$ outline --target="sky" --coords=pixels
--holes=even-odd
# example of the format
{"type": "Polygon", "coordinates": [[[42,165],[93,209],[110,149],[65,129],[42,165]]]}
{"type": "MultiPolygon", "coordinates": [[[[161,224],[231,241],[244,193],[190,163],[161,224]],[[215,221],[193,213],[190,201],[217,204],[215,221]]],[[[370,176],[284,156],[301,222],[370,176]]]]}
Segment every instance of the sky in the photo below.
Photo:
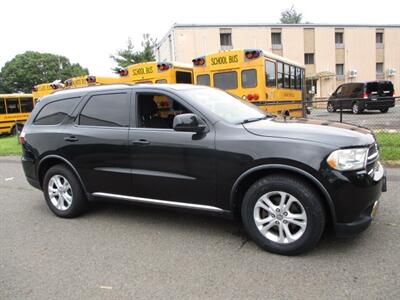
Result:
{"type": "Polygon", "coordinates": [[[81,0],[54,1],[46,0],[0,0],[0,68],[16,55],[29,50],[64,55],[74,63],[78,63],[89,69],[90,74],[101,76],[113,76],[111,69],[115,64],[109,57],[119,49],[125,48],[128,38],[132,38],[135,48],[140,49],[141,36],[146,33],[159,40],[164,36],[174,23],[206,24],[211,23],[274,23],[279,21],[281,11],[294,5],[295,9],[303,14],[303,21],[314,23],[357,24],[400,24],[400,0],[361,0],[338,0],[330,1],[286,0],[272,1],[208,0],[196,1],[182,0],[152,0],[148,1],[122,0],[107,1],[81,0]]]}

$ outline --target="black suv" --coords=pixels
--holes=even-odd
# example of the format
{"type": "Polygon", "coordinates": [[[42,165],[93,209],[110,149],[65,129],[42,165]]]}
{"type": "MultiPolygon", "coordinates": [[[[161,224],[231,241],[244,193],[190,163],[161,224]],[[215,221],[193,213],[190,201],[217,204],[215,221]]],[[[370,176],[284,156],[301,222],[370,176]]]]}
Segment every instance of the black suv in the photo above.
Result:
{"type": "Polygon", "coordinates": [[[338,235],[350,235],[366,229],[370,224],[382,191],[386,189],[384,170],[379,162],[378,148],[373,134],[367,129],[345,124],[306,119],[278,119],[250,104],[234,97],[223,91],[207,87],[188,85],[112,85],[110,86],[90,87],[57,92],[42,99],[35,107],[20,136],[23,147],[22,165],[27,179],[31,185],[42,190],[49,208],[58,216],[67,218],[78,216],[87,208],[88,202],[98,199],[126,200],[138,203],[204,211],[216,214],[241,217],[245,228],[258,245],[270,251],[288,255],[300,253],[313,247],[320,238],[326,224],[332,224],[338,235]]]}
{"type": "Polygon", "coordinates": [[[327,108],[327,112],[334,112],[339,109],[351,109],[354,114],[362,113],[365,110],[379,110],[383,113],[387,113],[390,108],[395,106],[394,89],[392,82],[388,81],[372,81],[368,82],[361,82],[347,83],[340,85],[330,97],[328,101],[327,108]]]}

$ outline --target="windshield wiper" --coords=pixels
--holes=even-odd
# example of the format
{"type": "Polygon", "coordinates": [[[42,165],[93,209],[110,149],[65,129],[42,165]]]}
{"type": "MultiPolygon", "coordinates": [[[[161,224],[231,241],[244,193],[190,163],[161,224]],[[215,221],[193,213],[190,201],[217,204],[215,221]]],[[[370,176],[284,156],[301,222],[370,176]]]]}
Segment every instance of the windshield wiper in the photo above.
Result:
{"type": "Polygon", "coordinates": [[[269,118],[273,117],[269,115],[265,115],[264,117],[259,117],[249,118],[244,120],[239,124],[244,124],[254,122],[261,120],[264,120],[268,118],[269,118]]]}

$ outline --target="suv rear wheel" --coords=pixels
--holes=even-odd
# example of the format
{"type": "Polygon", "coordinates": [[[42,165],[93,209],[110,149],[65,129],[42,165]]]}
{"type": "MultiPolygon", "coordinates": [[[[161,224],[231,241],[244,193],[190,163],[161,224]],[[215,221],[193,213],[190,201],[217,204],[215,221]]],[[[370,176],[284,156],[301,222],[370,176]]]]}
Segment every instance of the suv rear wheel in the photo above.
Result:
{"type": "Polygon", "coordinates": [[[335,109],[332,103],[333,102],[328,102],[327,107],[327,111],[330,113],[332,113],[336,111],[336,107],[335,109]]]}
{"type": "Polygon", "coordinates": [[[357,102],[354,102],[352,106],[352,110],[353,114],[359,114],[363,112],[363,108],[362,110],[357,102]]]}
{"type": "Polygon", "coordinates": [[[67,218],[75,217],[83,213],[87,207],[87,201],[86,199],[80,183],[71,170],[64,165],[60,164],[52,167],[48,170],[44,178],[43,185],[43,191],[47,204],[53,213],[60,217],[67,218]]]}
{"type": "Polygon", "coordinates": [[[384,113],[388,112],[389,108],[382,108],[379,110],[383,113],[384,113]]]}
{"type": "Polygon", "coordinates": [[[252,185],[246,193],[243,200],[241,213],[244,226],[247,232],[259,246],[268,251],[280,254],[289,255],[295,255],[306,251],[314,247],[319,240],[323,232],[325,225],[325,212],[322,204],[317,194],[311,186],[297,177],[277,175],[275,176],[268,176],[259,180],[252,185]]]}

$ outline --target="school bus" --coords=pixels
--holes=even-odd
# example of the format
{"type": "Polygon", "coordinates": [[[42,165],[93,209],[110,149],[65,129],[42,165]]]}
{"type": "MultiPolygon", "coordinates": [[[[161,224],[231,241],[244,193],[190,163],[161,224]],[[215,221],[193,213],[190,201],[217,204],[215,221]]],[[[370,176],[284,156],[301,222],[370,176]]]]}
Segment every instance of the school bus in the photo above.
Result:
{"type": "Polygon", "coordinates": [[[258,49],[238,49],[234,50],[228,50],[199,57],[193,59],[193,68],[194,84],[205,85],[219,88],[248,101],[272,113],[298,117],[303,115],[302,103],[304,84],[304,67],[297,63],[274,54],[258,49]]]}
{"type": "Polygon", "coordinates": [[[161,83],[193,83],[192,76],[192,68],[189,64],[166,62],[154,62],[147,62],[134,64],[129,66],[125,68],[120,69],[119,74],[121,79],[120,83],[133,83],[137,84],[144,83],[154,83],[152,84],[161,83]]]}
{"type": "Polygon", "coordinates": [[[34,103],[32,94],[26,94],[19,93],[15,94],[0,94],[0,135],[7,134],[17,134],[22,128],[34,106],[34,103]]]}
{"type": "Polygon", "coordinates": [[[35,85],[32,90],[32,93],[33,99],[35,103],[42,97],[52,93],[55,91],[60,90],[64,88],[64,86],[60,81],[56,81],[52,83],[46,83],[35,85]]]}
{"type": "Polygon", "coordinates": [[[110,84],[121,83],[121,79],[118,77],[101,77],[90,75],[83,75],[85,76],[80,76],[71,78],[64,81],[64,84],[65,88],[73,88],[89,86],[97,85],[110,84]]]}

